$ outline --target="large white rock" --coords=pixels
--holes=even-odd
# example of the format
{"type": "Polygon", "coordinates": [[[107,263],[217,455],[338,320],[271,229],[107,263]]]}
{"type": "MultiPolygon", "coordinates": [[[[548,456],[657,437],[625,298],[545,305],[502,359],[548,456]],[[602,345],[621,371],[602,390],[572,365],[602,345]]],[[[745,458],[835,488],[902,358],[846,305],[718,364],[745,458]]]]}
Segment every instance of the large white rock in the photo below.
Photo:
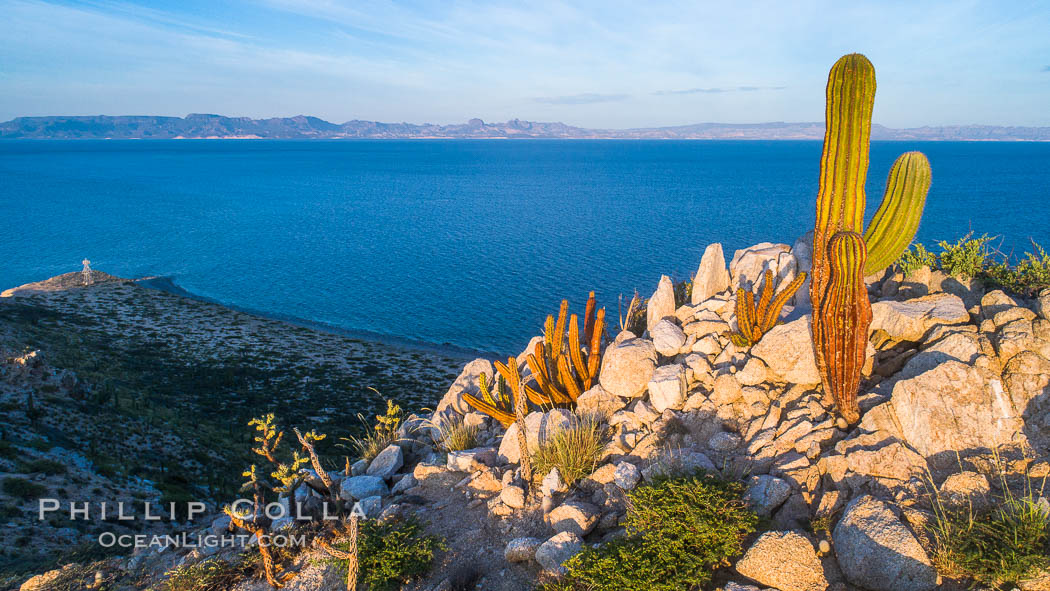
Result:
{"type": "Polygon", "coordinates": [[[734,290],[741,287],[753,290],[756,294],[763,283],[763,277],[765,270],[770,269],[774,276],[774,282],[778,285],[786,281],[793,279],[797,265],[788,245],[764,242],[748,248],[736,251],[730,266],[731,286],[734,290]]]}
{"type": "Polygon", "coordinates": [[[885,503],[871,496],[862,496],[852,501],[846,508],[842,518],[833,530],[833,538],[836,554],[843,573],[850,583],[874,591],[929,591],[935,589],[938,583],[938,577],[930,562],[929,557],[914,537],[885,503]]]}
{"type": "Polygon", "coordinates": [[[776,382],[809,386],[819,384],[821,380],[816,366],[810,315],[806,314],[793,321],[773,327],[750,351],[751,355],[764,361],[768,369],[767,378],[776,382]]]}
{"type": "MultiPolygon", "coordinates": [[[[573,424],[574,418],[571,412],[563,409],[554,409],[546,413],[535,411],[525,417],[527,445],[530,450],[535,450],[544,441],[554,433],[573,424]]],[[[517,423],[510,424],[502,439],[498,451],[497,457],[500,462],[514,464],[520,462],[520,450],[517,423]]]]}
{"type": "Polygon", "coordinates": [[[669,409],[681,409],[686,399],[686,379],[684,367],[680,363],[658,367],[653,374],[648,386],[651,404],[659,413],[669,409]]]}
{"type": "Polygon", "coordinates": [[[646,311],[647,325],[646,323],[647,330],[651,333],[659,321],[667,317],[674,317],[676,309],[674,294],[674,285],[668,276],[664,275],[660,280],[657,289],[648,301],[646,311]]]}
{"type": "Polygon", "coordinates": [[[626,398],[634,398],[643,395],[655,369],[657,362],[657,353],[651,341],[647,339],[635,338],[627,332],[628,336],[621,340],[618,336],[617,341],[607,347],[602,359],[602,364],[599,376],[599,382],[603,389],[614,395],[626,398]]]}
{"type": "Polygon", "coordinates": [[[535,553],[535,560],[546,570],[559,575],[563,574],[567,571],[562,565],[580,550],[582,546],[582,540],[577,534],[567,531],[556,534],[538,547],[535,553]]]}
{"type": "Polygon", "coordinates": [[[693,279],[691,298],[691,304],[696,305],[725,290],[729,287],[730,276],[726,266],[722,245],[718,243],[714,243],[707,246],[702,257],[698,270],[693,279]]]}
{"type": "Polygon", "coordinates": [[[401,447],[395,444],[391,444],[380,452],[371,462],[368,467],[366,474],[388,480],[403,466],[403,453],[401,447]]]}
{"type": "Polygon", "coordinates": [[[797,309],[804,310],[810,310],[812,306],[810,297],[812,257],[812,248],[813,232],[811,230],[796,240],[792,246],[791,253],[794,257],[796,261],[797,273],[803,272],[807,273],[807,278],[802,284],[792,300],[788,302],[794,305],[797,309]]]}
{"type": "Polygon", "coordinates": [[[744,499],[756,514],[762,517],[768,517],[787,500],[791,493],[791,486],[782,479],[767,475],[760,475],[751,477],[744,499]]]}
{"type": "Polygon", "coordinates": [[[641,478],[641,474],[637,466],[629,462],[619,462],[615,467],[613,478],[616,485],[623,490],[628,491],[633,490],[637,485],[641,478]]]}
{"type": "Polygon", "coordinates": [[[548,516],[551,527],[557,532],[570,532],[583,537],[592,530],[600,518],[600,510],[592,504],[579,501],[568,501],[552,510],[548,516]]]}
{"type": "Polygon", "coordinates": [[[1039,295],[1035,303],[1036,311],[1043,319],[1050,320],[1050,289],[1044,289],[1039,295]]]}
{"type": "Polygon", "coordinates": [[[510,540],[505,548],[504,555],[506,561],[515,563],[520,562],[527,562],[534,559],[537,550],[543,541],[537,538],[527,537],[522,537],[510,540]]]}
{"type": "Polygon", "coordinates": [[[825,591],[828,585],[821,562],[809,540],[798,532],[792,531],[771,531],[763,534],[755,541],[734,567],[742,575],[768,587],[774,587],[782,591],[825,591]]]}
{"type": "Polygon", "coordinates": [[[658,353],[666,357],[672,357],[678,354],[685,344],[687,339],[686,335],[673,319],[667,318],[661,320],[651,329],[650,334],[655,348],[658,353]]]}
{"type": "Polygon", "coordinates": [[[479,358],[467,364],[438,404],[435,413],[441,413],[450,407],[461,414],[469,413],[472,409],[463,399],[463,393],[469,393],[473,395],[479,395],[478,376],[483,372],[491,377],[495,374],[492,364],[488,359],[479,358]]]}
{"type": "Polygon", "coordinates": [[[609,417],[626,406],[627,402],[626,400],[607,391],[599,385],[596,385],[580,395],[577,400],[577,412],[582,415],[590,414],[601,415],[605,417],[609,417]]]}
{"type": "MultiPolygon", "coordinates": [[[[947,360],[909,378],[900,380],[894,385],[889,403],[901,432],[899,436],[918,452],[929,459],[934,467],[949,467],[955,460],[955,453],[995,449],[1013,442],[1023,429],[1022,409],[1016,409],[997,377],[986,381],[979,368],[952,360],[947,360]]],[[[903,371],[907,375],[911,366],[910,362],[903,371]]]]}
{"type": "Polygon", "coordinates": [[[969,314],[961,298],[950,293],[939,293],[903,301],[879,301],[872,304],[872,320],[869,331],[884,331],[892,340],[917,342],[922,340],[928,331],[937,325],[955,325],[968,323],[970,319],[969,314]]]}
{"type": "Polygon", "coordinates": [[[375,476],[362,475],[344,478],[341,483],[340,497],[345,500],[361,500],[369,497],[386,495],[390,492],[384,480],[375,476]]]}

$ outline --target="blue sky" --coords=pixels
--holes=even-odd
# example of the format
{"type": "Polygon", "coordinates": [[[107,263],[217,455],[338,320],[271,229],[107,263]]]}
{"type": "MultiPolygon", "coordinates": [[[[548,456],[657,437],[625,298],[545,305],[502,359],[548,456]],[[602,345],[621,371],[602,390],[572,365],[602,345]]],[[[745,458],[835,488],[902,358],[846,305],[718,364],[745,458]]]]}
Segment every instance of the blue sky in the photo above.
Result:
{"type": "Polygon", "coordinates": [[[0,121],[23,115],[90,114],[137,114],[182,115],[193,112],[258,117],[310,114],[340,123],[349,119],[453,123],[476,117],[495,122],[515,118],[614,128],[710,122],[821,121],[827,70],[839,55],[860,50],[875,62],[879,85],[874,120],[892,127],[957,124],[1050,125],[1050,2],[1009,1],[889,2],[646,2],[610,0],[579,2],[540,0],[533,2],[387,2],[315,0],[132,2],[56,2],[0,0],[0,121]]]}

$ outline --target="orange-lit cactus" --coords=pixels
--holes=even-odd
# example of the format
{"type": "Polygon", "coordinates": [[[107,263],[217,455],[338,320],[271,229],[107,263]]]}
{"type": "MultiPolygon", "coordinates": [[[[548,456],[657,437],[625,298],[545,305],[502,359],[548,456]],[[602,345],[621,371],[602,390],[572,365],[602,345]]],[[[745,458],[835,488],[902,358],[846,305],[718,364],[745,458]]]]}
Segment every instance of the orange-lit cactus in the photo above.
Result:
{"type": "Polygon", "coordinates": [[[753,292],[740,287],[737,293],[736,312],[738,331],[729,336],[735,345],[748,348],[758,342],[764,334],[774,327],[778,321],[784,305],[798,290],[806,278],[806,273],[800,273],[782,290],[774,296],[775,288],[773,282],[774,278],[772,271],[767,269],[764,275],[764,283],[760,292],[759,302],[756,308],[753,292]]]}
{"type": "Polygon", "coordinates": [[[521,396],[538,408],[573,407],[578,397],[596,383],[600,365],[601,342],[604,333],[605,309],[596,309],[594,292],[590,292],[583,325],[586,348],[580,347],[579,319],[575,314],[568,316],[568,301],[563,299],[557,319],[548,315],[545,324],[544,340],[536,343],[532,352],[527,352],[526,361],[535,387],[523,381],[515,358],[509,357],[507,363],[493,362],[498,374],[496,388],[490,389],[487,376],[483,375],[479,377],[480,398],[464,393],[464,400],[473,408],[497,419],[506,427],[515,421],[515,403],[521,396]]]}

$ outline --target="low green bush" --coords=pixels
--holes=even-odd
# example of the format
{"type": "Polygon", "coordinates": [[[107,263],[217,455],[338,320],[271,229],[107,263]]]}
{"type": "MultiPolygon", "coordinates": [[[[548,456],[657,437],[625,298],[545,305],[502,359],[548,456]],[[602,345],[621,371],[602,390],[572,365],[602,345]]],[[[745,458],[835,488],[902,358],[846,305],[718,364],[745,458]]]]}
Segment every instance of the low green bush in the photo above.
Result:
{"type": "Polygon", "coordinates": [[[691,476],[670,478],[658,477],[652,484],[640,486],[629,494],[625,536],[592,548],[586,548],[566,562],[568,574],[560,581],[543,586],[542,591],[678,591],[700,588],[711,580],[713,571],[742,553],[742,542],[758,525],[758,517],[740,500],[744,490],[742,483],[722,480],[701,471],[691,476]]]}
{"type": "Polygon", "coordinates": [[[987,244],[993,239],[986,234],[973,240],[971,232],[953,244],[946,241],[941,241],[937,244],[942,250],[939,259],[941,269],[951,276],[970,278],[980,277],[983,273],[990,257],[990,250],[987,244]]]}
{"type": "Polygon", "coordinates": [[[38,498],[42,496],[47,492],[47,488],[44,486],[19,477],[6,477],[3,482],[2,487],[4,492],[14,497],[24,500],[28,500],[38,498]]]}
{"type": "Polygon", "coordinates": [[[1050,255],[1038,244],[1033,242],[1034,252],[1025,252],[1013,266],[1008,257],[999,252],[990,245],[994,238],[986,234],[974,239],[971,232],[953,243],[941,241],[937,244],[941,250],[939,255],[930,251],[921,243],[913,243],[895,263],[905,276],[924,266],[941,270],[950,276],[968,278],[977,278],[994,287],[1000,287],[1019,294],[1030,295],[1050,286],[1050,255]]]}
{"type": "MultiPolygon", "coordinates": [[[[424,534],[424,523],[412,518],[401,521],[362,521],[360,525],[358,547],[359,581],[365,583],[368,591],[396,591],[402,584],[421,576],[430,569],[436,551],[448,549],[444,541],[438,537],[424,534]]],[[[324,561],[333,565],[345,575],[348,561],[331,558],[324,561]]],[[[349,543],[335,545],[339,550],[349,551],[349,543]]]]}
{"type": "Polygon", "coordinates": [[[904,275],[908,275],[917,270],[923,267],[929,267],[934,270],[937,266],[937,256],[933,253],[927,250],[925,246],[921,243],[914,243],[902,254],[897,263],[904,275]]]}

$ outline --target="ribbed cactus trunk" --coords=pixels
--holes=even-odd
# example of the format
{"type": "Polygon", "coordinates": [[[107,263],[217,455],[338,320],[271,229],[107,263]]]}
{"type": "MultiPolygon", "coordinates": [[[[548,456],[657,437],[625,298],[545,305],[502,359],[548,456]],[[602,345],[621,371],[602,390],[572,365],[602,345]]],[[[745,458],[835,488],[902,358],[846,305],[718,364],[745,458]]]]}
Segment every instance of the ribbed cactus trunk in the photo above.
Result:
{"type": "MultiPolygon", "coordinates": [[[[828,294],[832,273],[828,246],[834,236],[841,231],[859,234],[863,231],[863,218],[866,199],[864,189],[868,165],[871,117],[876,86],[873,65],[864,55],[850,54],[839,59],[830,71],[826,92],[826,129],[821,164],[820,186],[817,201],[814,235],[811,295],[814,310],[813,333],[816,357],[826,395],[831,395],[847,422],[854,422],[859,414],[856,404],[856,388],[859,384],[859,365],[856,376],[845,376],[852,371],[853,364],[844,365],[851,343],[842,327],[831,326],[838,319],[851,315],[860,322],[865,315],[830,308],[846,305],[856,297],[843,297],[846,292],[856,295],[858,288],[844,283],[849,278],[840,274],[837,294],[828,294]]],[[[868,322],[851,326],[866,339],[870,315],[869,306],[868,322]]],[[[859,265],[862,273],[867,252],[861,249],[859,265]]],[[[863,275],[859,282],[859,289],[864,290],[863,275]]]]}
{"type": "Polygon", "coordinates": [[[852,232],[839,232],[833,236],[828,246],[830,273],[824,300],[819,310],[819,320],[814,319],[814,325],[820,324],[824,329],[820,352],[827,365],[825,387],[831,386],[833,395],[843,417],[850,425],[860,419],[857,399],[862,369],[865,359],[868,330],[872,317],[871,307],[868,299],[863,273],[866,251],[864,240],[859,234],[852,232]]]}

